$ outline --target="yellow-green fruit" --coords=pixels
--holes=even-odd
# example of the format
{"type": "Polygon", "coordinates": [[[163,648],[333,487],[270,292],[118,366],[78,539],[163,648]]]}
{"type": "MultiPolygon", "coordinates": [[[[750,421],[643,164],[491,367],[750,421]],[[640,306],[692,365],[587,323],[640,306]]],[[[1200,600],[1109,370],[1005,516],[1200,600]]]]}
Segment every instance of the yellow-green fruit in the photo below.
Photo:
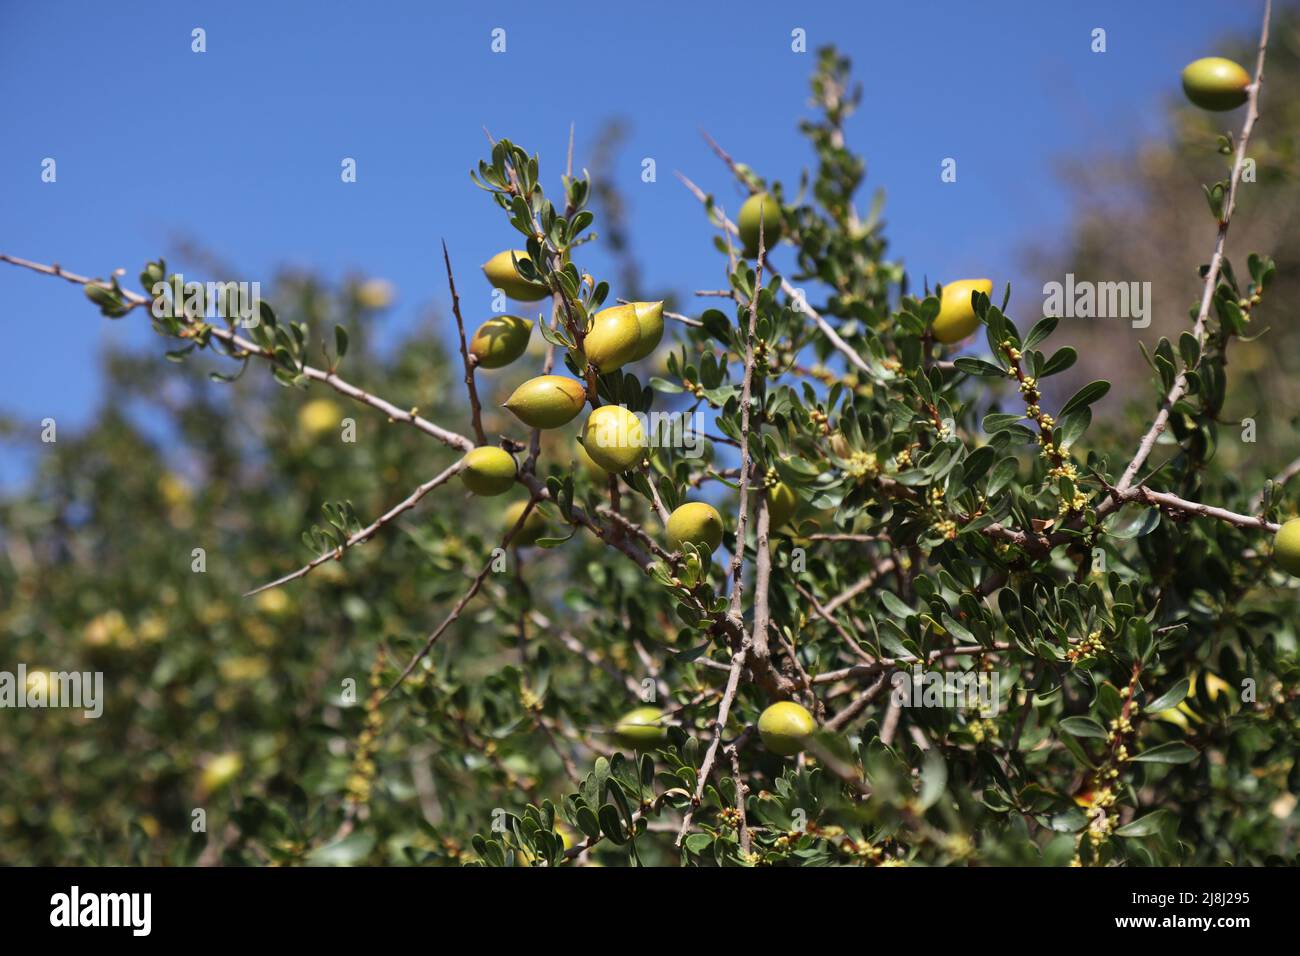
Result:
{"type": "Polygon", "coordinates": [[[723,529],[721,516],[711,505],[701,502],[690,502],[680,506],[670,514],[666,529],[667,538],[672,550],[681,550],[686,542],[694,544],[702,550],[711,553],[721,545],[723,529]]]}
{"type": "Polygon", "coordinates": [[[515,268],[514,260],[525,260],[530,258],[525,250],[506,250],[495,255],[482,266],[484,274],[493,287],[503,290],[509,298],[524,302],[538,301],[550,295],[550,290],[545,284],[525,280],[515,268]]]}
{"type": "Polygon", "coordinates": [[[583,350],[588,360],[599,368],[602,373],[613,371],[634,358],[640,346],[641,340],[640,326],[635,308],[629,304],[604,309],[594,314],[591,327],[584,337],[583,350]]]}
{"type": "Polygon", "coordinates": [[[933,337],[941,343],[948,344],[962,340],[974,332],[980,323],[971,301],[972,293],[979,291],[989,296],[992,290],[992,281],[987,279],[967,279],[954,281],[943,285],[940,310],[932,325],[933,337]]]}
{"type": "Polygon", "coordinates": [[[243,764],[241,756],[235,752],[227,752],[215,756],[209,761],[202,771],[201,780],[202,789],[208,793],[213,793],[226,787],[235,779],[242,770],[243,764]]]}
{"type": "MultiPolygon", "coordinates": [[[[526,547],[534,545],[538,539],[546,535],[547,525],[544,517],[535,506],[519,530],[511,540],[511,546],[526,547]]],[[[508,531],[514,527],[528,502],[521,501],[513,504],[506,510],[503,523],[504,530],[508,531]]]]}
{"type": "Polygon", "coordinates": [[[1223,111],[1234,109],[1247,101],[1251,78],[1244,68],[1233,61],[1220,57],[1206,57],[1194,61],[1186,66],[1182,73],[1182,83],[1185,94],[1192,103],[1206,110],[1223,111]]]}
{"type": "Polygon", "coordinates": [[[759,716],[758,727],[761,739],[769,751],[784,756],[790,756],[802,750],[808,737],[814,730],[816,725],[813,716],[806,708],[792,701],[781,701],[770,706],[759,716]]]}
{"type": "Polygon", "coordinates": [[[527,348],[533,324],[528,319],[511,315],[503,315],[489,319],[478,328],[469,344],[469,352],[477,358],[479,367],[486,369],[497,369],[510,364],[522,355],[527,348]]]}
{"type": "Polygon", "coordinates": [[[768,504],[769,524],[769,531],[776,531],[785,525],[796,511],[799,500],[791,488],[783,482],[780,482],[766,491],[768,504]]]}
{"type": "Polygon", "coordinates": [[[382,279],[370,279],[362,282],[356,287],[355,294],[357,302],[362,308],[373,310],[385,308],[390,305],[394,297],[394,287],[389,281],[382,279]]]}
{"type": "Polygon", "coordinates": [[[472,450],[464,456],[465,467],[460,474],[462,482],[468,490],[479,496],[494,496],[506,493],[515,484],[516,466],[514,458],[501,447],[483,446],[472,450]]]}
{"type": "Polygon", "coordinates": [[[298,418],[300,428],[310,438],[318,438],[339,426],[342,418],[342,410],[338,404],[328,398],[320,398],[308,402],[299,409],[298,418]]]}
{"type": "Polygon", "coordinates": [[[523,423],[531,427],[547,429],[559,427],[571,421],[581,410],[585,402],[585,389],[582,383],[564,376],[544,375],[529,380],[520,385],[505,402],[505,406],[523,423]]]}
{"type": "Polygon", "coordinates": [[[765,250],[771,250],[781,239],[783,231],[780,205],[768,192],[752,194],[741,206],[737,224],[746,257],[752,258],[757,255],[760,229],[760,217],[762,221],[763,243],[765,250]]]}
{"type": "Polygon", "coordinates": [[[640,331],[640,343],[636,353],[629,361],[638,361],[647,357],[656,349],[661,342],[664,330],[663,301],[656,302],[636,302],[631,304],[635,311],[640,331]]]}
{"type": "Polygon", "coordinates": [[[1275,537],[1274,548],[1274,558],[1279,567],[1292,575],[1300,576],[1300,518],[1292,518],[1283,524],[1275,537]]]}
{"type": "Polygon", "coordinates": [[[635,467],[642,459],[646,445],[646,437],[639,418],[624,407],[615,405],[606,405],[593,410],[584,427],[582,438],[582,444],[588,456],[601,468],[610,473],[619,473],[635,467]]]}
{"type": "Polygon", "coordinates": [[[668,729],[663,723],[664,713],[659,709],[651,705],[634,709],[621,717],[615,728],[615,735],[619,742],[625,746],[636,749],[643,749],[661,744],[667,739],[668,729]]]}
{"type": "Polygon", "coordinates": [[[579,463],[591,478],[598,482],[605,482],[610,477],[610,473],[593,460],[581,443],[575,443],[577,451],[576,456],[579,463]]]}

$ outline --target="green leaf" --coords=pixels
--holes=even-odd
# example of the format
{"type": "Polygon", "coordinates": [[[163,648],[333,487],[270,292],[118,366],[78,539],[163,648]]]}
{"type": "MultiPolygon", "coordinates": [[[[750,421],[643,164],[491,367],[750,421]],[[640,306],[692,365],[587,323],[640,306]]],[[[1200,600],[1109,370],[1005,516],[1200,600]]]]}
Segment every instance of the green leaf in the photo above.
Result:
{"type": "Polygon", "coordinates": [[[1183,764],[1192,762],[1198,756],[1198,752],[1193,748],[1185,743],[1178,741],[1174,741],[1146,750],[1129,758],[1135,762],[1145,762],[1171,764],[1183,764]]]}
{"type": "Polygon", "coordinates": [[[369,855],[374,846],[374,836],[364,831],[355,831],[343,840],[319,848],[308,855],[307,860],[310,864],[325,866],[349,866],[360,862],[369,855]]]}
{"type": "Polygon", "coordinates": [[[1159,809],[1134,820],[1114,831],[1115,836],[1128,838],[1143,837],[1158,833],[1167,820],[1171,819],[1173,815],[1169,810],[1159,809]]]}
{"type": "Polygon", "coordinates": [[[1077,409],[1084,408],[1094,403],[1106,394],[1110,388],[1110,382],[1103,380],[1099,380],[1090,383],[1078,391],[1062,408],[1058,416],[1062,417],[1077,409]]]}
{"type": "Polygon", "coordinates": [[[1155,713],[1175,707],[1185,699],[1188,693],[1190,684],[1188,678],[1183,678],[1162,695],[1146,705],[1143,709],[1145,713],[1155,713]]]}
{"type": "Polygon", "coordinates": [[[1095,738],[1105,740],[1108,736],[1107,732],[1103,726],[1091,717],[1081,716],[1063,718],[1058,726],[1065,732],[1077,737],[1095,738]]]}

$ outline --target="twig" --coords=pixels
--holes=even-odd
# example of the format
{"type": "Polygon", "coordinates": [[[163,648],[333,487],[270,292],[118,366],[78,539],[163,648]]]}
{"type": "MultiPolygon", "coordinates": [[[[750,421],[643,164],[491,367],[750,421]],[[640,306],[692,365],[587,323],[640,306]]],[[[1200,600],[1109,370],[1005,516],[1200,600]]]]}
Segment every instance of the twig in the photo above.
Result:
{"type": "Polygon", "coordinates": [[[831,614],[839,607],[873,586],[883,575],[888,573],[896,567],[898,563],[896,558],[889,556],[878,561],[875,567],[866,576],[832,599],[824,604],[824,610],[826,614],[831,614]]]}
{"type": "MultiPolygon", "coordinates": [[[[450,613],[430,635],[421,650],[417,652],[381,698],[381,702],[392,695],[431,650],[437,641],[452,623],[457,620],[467,604],[478,592],[483,582],[494,566],[496,559],[495,554],[489,557],[483,568],[474,579],[469,589],[459,600],[450,613]]],[[[537,501],[534,497],[527,504],[514,524],[501,541],[501,547],[506,548],[514,537],[522,527],[537,501]]]]}
{"type": "Polygon", "coordinates": [[[696,788],[689,807],[683,817],[676,843],[680,847],[690,827],[695,809],[700,805],[709,776],[714,764],[724,728],[739,685],[740,676],[751,646],[747,635],[740,642],[733,656],[726,687],[714,722],[712,739],[701,765],[696,788]]]}
{"type": "Polygon", "coordinates": [[[477,358],[470,356],[467,347],[465,332],[460,306],[459,296],[456,289],[446,241],[442,239],[442,246],[453,309],[459,336],[459,343],[465,371],[465,383],[471,408],[472,427],[479,445],[483,446],[488,443],[481,422],[481,408],[475,383],[475,370],[477,366],[477,358]]]}
{"type": "Polygon", "coordinates": [[[877,680],[832,718],[823,725],[826,730],[835,733],[840,732],[864,710],[879,694],[890,678],[889,672],[882,672],[877,680]]]}
{"type": "MultiPolygon", "coordinates": [[[[800,309],[812,318],[821,332],[849,361],[873,380],[878,380],[879,376],[866,362],[804,298],[785,278],[774,270],[770,271],[779,278],[782,290],[799,304],[800,309]]],[[[701,189],[682,173],[675,173],[686,187],[702,203],[707,205],[710,199],[701,189]]],[[[723,215],[719,214],[724,229],[734,235],[739,235],[737,226],[723,215]]]]}
{"type": "MultiPolygon", "coordinates": [[[[393,420],[408,424],[444,443],[462,451],[469,451],[475,446],[469,438],[441,427],[410,410],[402,409],[344,380],[332,372],[304,365],[300,371],[307,378],[324,383],[339,393],[378,410],[393,420]]],[[[99,280],[64,271],[58,265],[48,266],[0,253],[0,260],[41,273],[58,277],[83,286],[93,286],[113,291],[110,285],[99,280]]],[[[272,353],[226,329],[208,325],[209,334],[238,351],[269,360],[275,359],[272,353]]],[[[148,305],[151,300],[129,290],[121,289],[120,293],[132,307],[148,305]]]]}
{"type": "MultiPolygon", "coordinates": [[[[763,243],[763,224],[760,219],[759,246],[753,290],[749,305],[749,317],[746,338],[745,362],[740,400],[741,422],[740,450],[741,455],[736,536],[730,571],[732,582],[729,615],[734,624],[739,627],[742,620],[743,583],[742,579],[748,504],[748,497],[752,466],[749,444],[752,391],[758,299],[761,290],[764,252],[763,243]]],[[[766,642],[765,633],[761,639],[766,642]]]]}
{"type": "MultiPolygon", "coordinates": [[[[1272,484],[1276,486],[1283,486],[1300,473],[1300,458],[1297,458],[1271,479],[1272,484]]],[[[1252,499],[1250,507],[1252,512],[1257,512],[1263,505],[1265,492],[1262,488],[1252,499]]]]}
{"type": "Polygon", "coordinates": [[[431,491],[465,468],[463,458],[438,475],[418,487],[405,499],[394,506],[368,526],[351,536],[341,545],[319,556],[297,570],[273,581],[246,592],[244,596],[249,597],[305,576],[320,565],[331,559],[340,559],[345,551],[370,539],[383,527],[414,506],[431,491]]]}
{"type": "MultiPolygon", "coordinates": [[[[1228,230],[1235,207],[1237,192],[1245,163],[1247,146],[1258,116],[1258,100],[1262,84],[1272,0],[1266,0],[1253,85],[1249,87],[1246,116],[1238,143],[1229,182],[1228,195],[1218,224],[1214,251],[1206,273],[1201,301],[1193,332],[1198,345],[1204,347],[1208,317],[1221,272],[1228,230]]],[[[1117,487],[1120,492],[1125,492],[1131,487],[1160,435],[1166,428],[1172,408],[1186,393],[1188,385],[1187,372],[1185,368],[1179,372],[1154,421],[1142,440],[1136,454],[1122,475],[1117,487]]]]}

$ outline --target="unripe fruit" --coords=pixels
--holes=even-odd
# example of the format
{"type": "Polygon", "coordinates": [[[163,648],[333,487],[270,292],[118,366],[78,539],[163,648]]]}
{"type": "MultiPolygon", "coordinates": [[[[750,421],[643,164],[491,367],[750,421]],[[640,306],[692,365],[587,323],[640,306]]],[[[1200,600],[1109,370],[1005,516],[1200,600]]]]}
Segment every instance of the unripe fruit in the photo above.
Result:
{"type": "Polygon", "coordinates": [[[769,531],[776,531],[785,525],[795,513],[799,500],[791,488],[783,482],[780,482],[766,491],[769,517],[769,531]]]}
{"type": "Polygon", "coordinates": [[[582,444],[588,456],[601,468],[610,473],[619,473],[634,467],[642,460],[646,443],[646,438],[639,418],[624,407],[615,405],[606,405],[593,410],[584,427],[582,438],[582,444]]]}
{"type": "MultiPolygon", "coordinates": [[[[544,517],[535,506],[527,518],[511,540],[511,545],[519,547],[526,547],[534,545],[547,531],[547,523],[544,517]]],[[[521,501],[513,504],[505,511],[503,522],[503,530],[507,532],[514,527],[528,502],[521,501]]]]}
{"type": "Polygon", "coordinates": [[[987,279],[967,279],[954,281],[943,285],[940,310],[932,325],[932,334],[939,343],[949,344],[962,340],[974,332],[981,323],[971,302],[972,293],[979,291],[988,296],[992,291],[992,281],[987,279]]]}
{"type": "Polygon", "coordinates": [[[564,376],[544,375],[526,381],[515,390],[504,405],[523,423],[531,427],[547,429],[559,427],[571,421],[581,410],[585,401],[585,389],[582,383],[564,376]]]}
{"type": "Polygon", "coordinates": [[[633,359],[640,348],[641,340],[640,326],[635,308],[631,305],[620,305],[599,311],[593,316],[591,328],[584,337],[583,350],[588,360],[604,373],[615,370],[633,359]]]}
{"type": "Polygon", "coordinates": [[[342,410],[338,404],[328,398],[320,398],[307,402],[299,411],[298,416],[299,426],[308,437],[316,439],[338,427],[342,417],[342,410]]]}
{"type": "Polygon", "coordinates": [[[762,221],[763,243],[765,250],[771,250],[781,239],[783,231],[780,206],[776,199],[767,192],[752,194],[742,205],[737,222],[739,235],[744,246],[744,255],[749,258],[757,257],[760,228],[760,216],[762,221]]]}
{"type": "Polygon", "coordinates": [[[664,331],[663,301],[656,302],[639,302],[631,303],[635,311],[640,331],[640,343],[636,353],[629,361],[638,361],[647,357],[657,348],[662,339],[664,331]]]}
{"type": "Polygon", "coordinates": [[[1185,94],[1193,104],[1210,111],[1226,111],[1236,108],[1247,101],[1251,78],[1244,68],[1233,61],[1220,57],[1206,57],[1194,61],[1186,66],[1182,73],[1182,83],[1185,94]]]}
{"type": "Polygon", "coordinates": [[[243,764],[241,756],[235,752],[226,752],[213,757],[203,769],[201,777],[201,787],[205,793],[214,793],[228,786],[238,775],[242,771],[243,764]]]}
{"type": "Polygon", "coordinates": [[[780,701],[766,708],[759,718],[758,727],[761,739],[768,750],[782,756],[789,756],[802,751],[808,737],[816,728],[814,717],[806,708],[792,701],[780,701]]]}
{"type": "Polygon", "coordinates": [[[638,750],[656,746],[666,741],[668,733],[666,726],[662,722],[665,714],[659,709],[651,705],[634,709],[623,716],[616,725],[614,733],[619,742],[625,746],[638,750]]]}
{"type": "Polygon", "coordinates": [[[368,279],[358,285],[355,291],[356,302],[363,308],[371,310],[383,309],[390,305],[394,296],[394,288],[391,282],[383,279],[368,279]]]}
{"type": "Polygon", "coordinates": [[[272,618],[282,618],[288,615],[292,609],[292,603],[286,593],[280,588],[259,592],[254,599],[254,605],[258,611],[272,618]]]}
{"type": "Polygon", "coordinates": [[[670,514],[666,529],[667,538],[670,546],[675,551],[683,549],[684,544],[688,542],[696,545],[701,550],[711,554],[721,544],[723,528],[721,516],[711,505],[703,502],[690,502],[680,506],[670,514]]]}
{"type": "Polygon", "coordinates": [[[1283,524],[1275,537],[1274,548],[1274,559],[1279,566],[1291,575],[1300,576],[1300,518],[1292,518],[1283,524]]]}
{"type": "Polygon", "coordinates": [[[477,358],[479,367],[486,369],[497,369],[510,364],[522,355],[527,348],[533,324],[528,319],[511,315],[502,315],[487,320],[475,332],[469,346],[469,352],[477,358]]]}
{"type": "Polygon", "coordinates": [[[581,443],[575,443],[577,451],[576,456],[579,463],[587,473],[594,481],[603,482],[607,481],[611,474],[594,461],[581,443]]]}
{"type": "Polygon", "coordinates": [[[524,302],[538,301],[550,295],[550,289],[544,284],[525,280],[516,270],[512,256],[519,261],[529,259],[528,253],[523,250],[506,250],[495,255],[482,266],[484,274],[493,287],[503,290],[509,298],[524,302]]]}
{"type": "Polygon", "coordinates": [[[479,496],[495,496],[508,492],[515,482],[516,466],[514,458],[502,448],[493,446],[482,446],[472,450],[464,456],[465,467],[460,474],[462,482],[468,490],[479,496]]]}

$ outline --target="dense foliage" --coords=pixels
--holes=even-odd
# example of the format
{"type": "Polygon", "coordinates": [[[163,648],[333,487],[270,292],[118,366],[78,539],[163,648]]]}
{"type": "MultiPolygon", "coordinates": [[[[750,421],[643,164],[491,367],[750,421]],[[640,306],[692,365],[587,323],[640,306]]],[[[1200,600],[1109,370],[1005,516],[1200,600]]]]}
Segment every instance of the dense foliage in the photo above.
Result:
{"type": "MultiPolygon", "coordinates": [[[[935,341],[940,290],[915,288],[888,254],[877,205],[864,217],[854,205],[866,164],[846,149],[842,129],[860,101],[843,58],[825,49],[812,84],[817,115],[802,124],[817,162],[796,188],[721,155],[740,190],[734,204],[699,192],[727,283],[714,308],[672,319],[653,356],[604,375],[585,362],[586,319],[620,295],[580,267],[587,242],[600,242],[587,179],[567,173],[556,205],[542,186],[557,168],[503,139],[474,173],[507,248],[527,249],[521,273],[550,292],[527,355],[489,372],[421,335],[385,356],[370,341],[388,292],[372,281],[328,289],[309,277],[287,276],[251,331],[194,313],[151,319],[178,363],[120,354],[109,362],[111,405],[85,434],[58,433],[29,489],[2,502],[5,662],[105,672],[106,707],[96,721],[72,711],[6,711],[0,743],[0,861],[606,865],[1049,864],[1255,863],[1296,857],[1296,581],[1272,564],[1272,531],[1296,506],[1282,485],[1259,488],[1215,462],[1214,447],[1239,433],[1219,418],[1231,384],[1229,353],[1271,308],[1269,258],[1236,254],[1211,272],[1206,320],[1150,351],[1152,385],[1141,432],[1163,406],[1169,426],[1142,455],[1132,443],[1093,443],[1091,407],[1109,388],[1097,380],[1055,399],[1049,381],[1076,363],[1069,327],[999,288],[967,296],[980,332],[967,348],[935,341]],[[499,403],[543,367],[583,383],[592,405],[704,414],[709,441],[650,448],[643,464],[608,480],[577,460],[582,420],[534,433],[499,403]],[[520,464],[516,490],[500,498],[470,496],[453,474],[470,447],[501,442],[520,464]],[[668,547],[664,517],[687,500],[714,503],[725,525],[721,550],[668,547]],[[764,709],[785,699],[807,707],[819,725],[791,757],[757,726],[764,709]],[[780,220],[762,224],[765,249],[744,250],[732,227],[744,195],[766,191],[779,200],[780,220]],[[613,732],[624,713],[645,705],[666,714],[667,738],[634,748],[613,732]],[[963,677],[992,696],[950,700],[922,678],[913,701],[899,702],[897,675],[963,677]],[[534,499],[548,526],[536,546],[498,550],[518,529],[505,507],[534,499]],[[451,478],[354,545],[348,539],[447,468],[451,478]],[[336,556],[299,578],[244,599],[245,592],[336,548],[336,556]],[[779,488],[799,500],[792,518],[773,519],[779,488]],[[481,414],[466,401],[465,378],[474,380],[481,414]]],[[[111,281],[86,288],[106,316],[144,322],[150,300],[111,281]]],[[[1225,197],[1204,224],[1204,256],[1232,207],[1225,197]]],[[[160,261],[140,276],[146,293],[169,272],[160,261]]],[[[1290,410],[1260,409],[1261,430],[1290,410]]],[[[477,276],[455,272],[462,299],[477,276]]]]}

